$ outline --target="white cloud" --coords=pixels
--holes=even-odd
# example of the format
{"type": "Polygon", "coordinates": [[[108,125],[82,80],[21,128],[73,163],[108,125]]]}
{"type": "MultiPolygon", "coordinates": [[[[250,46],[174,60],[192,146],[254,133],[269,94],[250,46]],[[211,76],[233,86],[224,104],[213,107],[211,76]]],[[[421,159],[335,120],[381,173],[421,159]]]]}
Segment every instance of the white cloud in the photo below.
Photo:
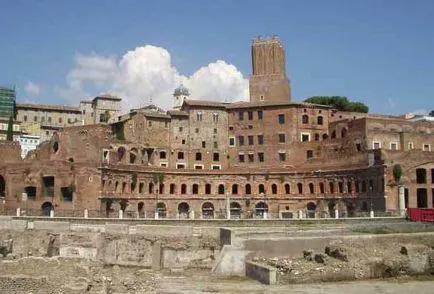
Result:
{"type": "Polygon", "coordinates": [[[40,95],[42,90],[41,87],[42,86],[37,85],[37,84],[30,81],[28,81],[24,88],[24,89],[27,94],[27,95],[35,97],[40,95]]]}
{"type": "Polygon", "coordinates": [[[231,101],[248,99],[248,81],[236,67],[221,60],[209,64],[201,68],[188,77],[181,75],[172,63],[170,54],[165,48],[147,45],[127,52],[119,59],[102,56],[94,53],[89,55],[76,55],[74,68],[70,70],[66,78],[67,87],[56,89],[58,94],[72,103],[76,103],[79,101],[103,92],[117,95],[123,98],[123,106],[124,110],[145,105],[151,100],[154,104],[167,109],[171,109],[173,99],[172,94],[174,89],[182,82],[190,89],[192,99],[201,99],[217,101],[231,101]]]}

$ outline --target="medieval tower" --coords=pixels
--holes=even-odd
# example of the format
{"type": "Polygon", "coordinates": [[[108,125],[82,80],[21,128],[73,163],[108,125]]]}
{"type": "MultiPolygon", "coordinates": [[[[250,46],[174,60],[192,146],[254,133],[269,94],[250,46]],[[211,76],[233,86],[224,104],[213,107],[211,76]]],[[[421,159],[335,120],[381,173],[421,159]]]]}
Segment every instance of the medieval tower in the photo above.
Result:
{"type": "Polygon", "coordinates": [[[285,52],[283,46],[280,41],[275,35],[269,39],[256,38],[252,44],[252,74],[249,81],[250,99],[251,102],[290,102],[291,98],[290,83],[286,75],[285,64],[285,52]]]}

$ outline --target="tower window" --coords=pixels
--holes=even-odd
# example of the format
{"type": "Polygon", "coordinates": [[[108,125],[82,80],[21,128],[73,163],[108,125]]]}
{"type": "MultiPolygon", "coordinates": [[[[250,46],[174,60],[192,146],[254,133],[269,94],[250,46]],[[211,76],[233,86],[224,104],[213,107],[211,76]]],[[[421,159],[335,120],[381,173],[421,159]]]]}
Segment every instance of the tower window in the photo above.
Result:
{"type": "Polygon", "coordinates": [[[285,115],[283,114],[279,114],[278,116],[278,120],[279,124],[284,124],[285,122],[285,115]]]}

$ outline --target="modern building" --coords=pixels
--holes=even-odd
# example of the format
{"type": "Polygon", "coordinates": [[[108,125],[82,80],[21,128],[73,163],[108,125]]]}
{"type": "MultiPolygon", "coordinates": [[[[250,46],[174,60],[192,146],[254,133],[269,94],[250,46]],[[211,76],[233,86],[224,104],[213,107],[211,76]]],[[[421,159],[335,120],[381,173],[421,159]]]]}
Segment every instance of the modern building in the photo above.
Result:
{"type": "Polygon", "coordinates": [[[23,135],[20,136],[19,140],[21,148],[21,157],[24,159],[30,150],[35,150],[40,143],[40,138],[39,136],[35,136],[23,134],[23,135]]]}
{"type": "Polygon", "coordinates": [[[0,87],[0,117],[6,118],[13,117],[15,118],[15,110],[16,92],[14,87],[7,87],[4,86],[0,87]]]}

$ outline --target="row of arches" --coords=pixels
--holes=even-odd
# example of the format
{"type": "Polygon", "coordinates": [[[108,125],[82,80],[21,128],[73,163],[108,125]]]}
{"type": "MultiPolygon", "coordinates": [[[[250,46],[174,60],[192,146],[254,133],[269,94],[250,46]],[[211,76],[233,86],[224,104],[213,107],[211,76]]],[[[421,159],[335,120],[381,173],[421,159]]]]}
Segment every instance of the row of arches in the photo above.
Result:
{"type": "Polygon", "coordinates": [[[239,195],[253,195],[304,194],[312,194],[357,193],[376,192],[378,186],[385,185],[376,183],[372,178],[368,180],[354,180],[346,181],[342,180],[334,181],[322,181],[318,183],[310,182],[306,184],[301,182],[295,183],[284,183],[280,184],[274,183],[269,184],[268,187],[264,184],[253,185],[249,183],[245,184],[233,184],[228,187],[224,184],[219,184],[213,188],[213,185],[209,183],[202,185],[195,183],[188,185],[184,183],[179,185],[172,183],[168,184],[168,190],[165,184],[161,184],[157,185],[150,181],[145,190],[145,183],[141,182],[139,183],[133,182],[129,184],[126,182],[115,181],[113,186],[113,181],[108,181],[107,184],[103,183],[102,190],[108,192],[122,193],[157,194],[182,194],[180,195],[190,194],[194,195],[203,194],[208,195],[215,194],[226,195],[224,194],[239,195]]]}

